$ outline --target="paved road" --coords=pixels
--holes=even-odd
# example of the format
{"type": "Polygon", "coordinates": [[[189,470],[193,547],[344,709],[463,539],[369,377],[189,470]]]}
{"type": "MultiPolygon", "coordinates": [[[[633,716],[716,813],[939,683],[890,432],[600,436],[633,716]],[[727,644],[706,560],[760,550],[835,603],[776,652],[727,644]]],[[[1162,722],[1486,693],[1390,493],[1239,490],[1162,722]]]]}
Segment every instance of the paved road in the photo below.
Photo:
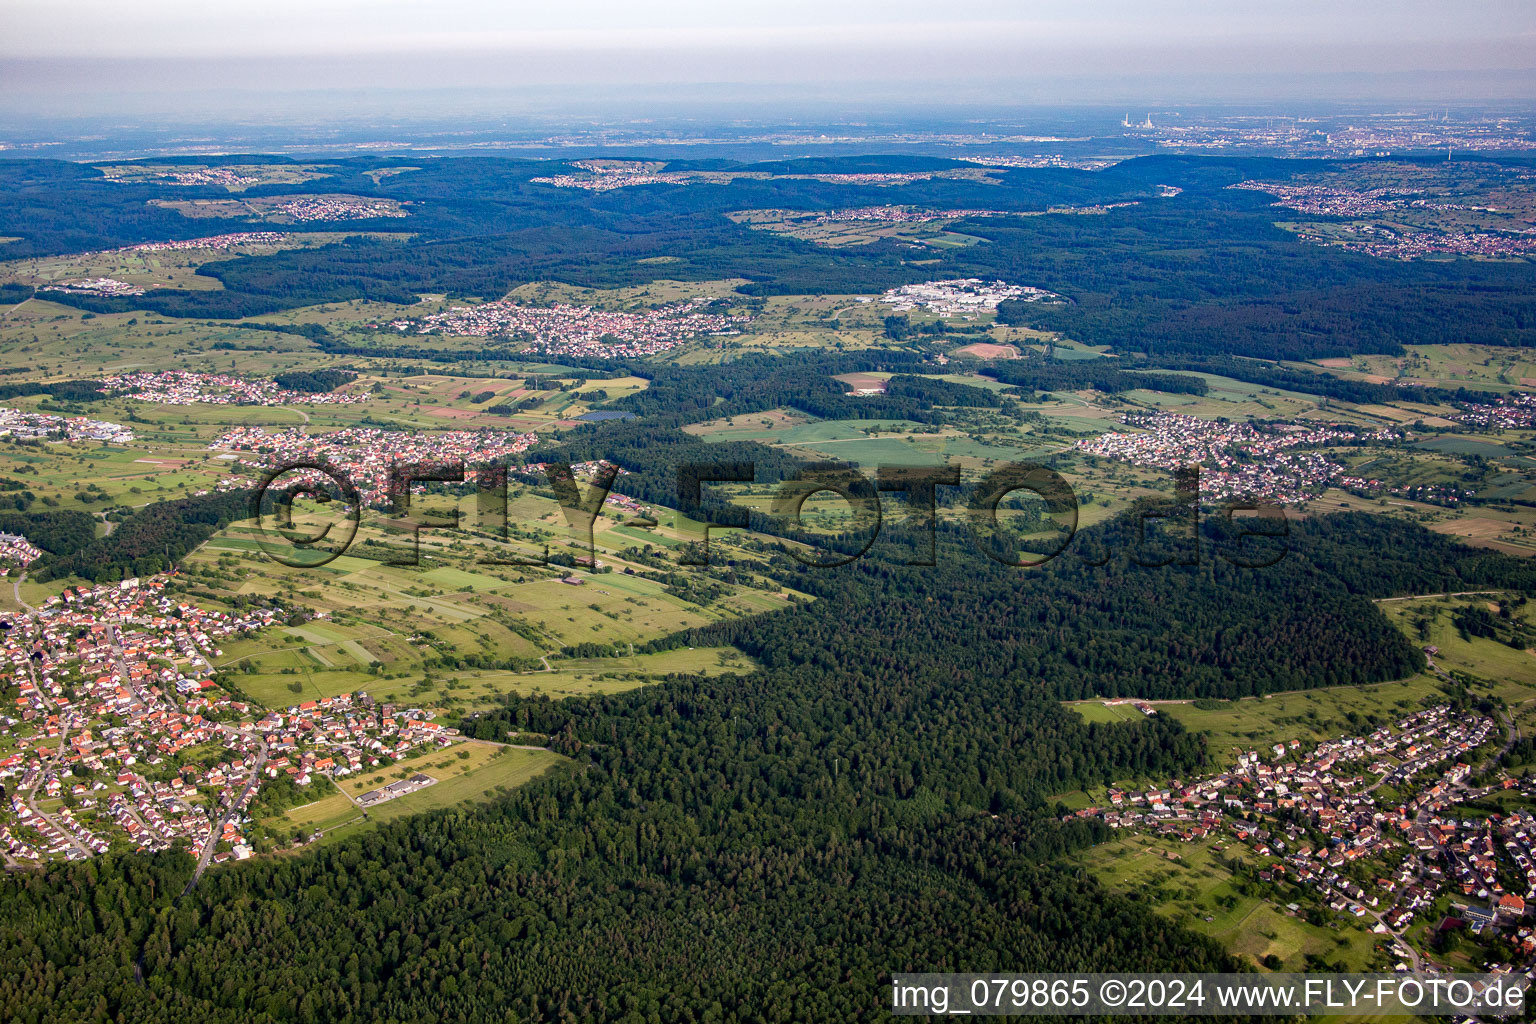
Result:
{"type": "Polygon", "coordinates": [[[1486,595],[1506,593],[1506,591],[1492,590],[1474,590],[1473,591],[1451,592],[1410,595],[1375,599],[1375,603],[1384,603],[1409,600],[1446,597],[1456,597],[1486,595]]]}
{"type": "MultiPolygon", "coordinates": [[[[43,779],[44,772],[39,773],[38,780],[28,792],[25,798],[25,803],[32,811],[59,831],[69,842],[71,848],[84,856],[89,857],[92,853],[75,840],[71,831],[63,826],[51,816],[36,806],[35,799],[35,794],[43,779]]],[[[66,742],[68,734],[68,728],[61,730],[59,753],[55,755],[49,764],[57,762],[66,742]]]]}
{"type": "MultiPolygon", "coordinates": [[[[259,784],[261,770],[266,763],[268,752],[266,744],[261,742],[249,778],[240,792],[213,821],[209,837],[200,853],[198,863],[193,875],[181,895],[183,897],[193,889],[211,862],[214,852],[226,826],[240,805],[259,784]]],[[[146,688],[142,688],[131,682],[118,628],[115,624],[108,626],[108,638],[113,650],[118,669],[126,685],[130,686],[141,700],[150,705],[155,703],[154,695],[146,688]]],[[[238,742],[244,738],[240,731],[230,726],[219,727],[232,741],[238,742]]],[[[162,699],[174,705],[174,700],[167,696],[162,699]]]]}
{"type": "Polygon", "coordinates": [[[238,795],[228,804],[223,812],[214,822],[212,830],[199,857],[198,863],[193,875],[179,898],[184,898],[196,885],[209,865],[225,827],[234,815],[236,810],[259,783],[261,771],[266,762],[268,751],[264,741],[260,746],[249,779],[238,795]]]}
{"type": "MultiPolygon", "coordinates": [[[[1382,924],[1399,944],[1410,951],[1409,963],[1415,976],[1423,976],[1426,962],[1403,936],[1403,932],[1391,929],[1385,922],[1381,915],[1372,910],[1371,915],[1382,924]]],[[[1497,787],[1482,787],[1475,790],[1462,782],[1456,784],[1447,791],[1446,798],[1452,804],[1480,798],[1497,787]]],[[[1499,712],[1506,730],[1506,738],[1498,753],[1487,760],[1494,762],[1509,752],[1518,738],[1518,726],[1507,712],[1499,712]]],[[[1431,812],[1426,805],[1418,809],[1414,819],[1416,824],[1423,825],[1431,812]]],[[[1428,667],[1447,682],[1455,682],[1435,664],[1432,658],[1427,658],[1428,667]]],[[[1435,966],[1432,961],[1428,961],[1428,966],[1435,966]]],[[[1457,596],[1476,592],[1465,592],[1457,596]]]]}
{"type": "Polygon", "coordinates": [[[60,832],[68,841],[71,848],[86,858],[93,856],[93,852],[87,849],[74,839],[72,832],[35,805],[34,798],[36,787],[31,791],[26,798],[26,804],[34,813],[60,832]]]}
{"type": "MultiPolygon", "coordinates": [[[[109,624],[107,628],[108,639],[112,647],[117,668],[124,686],[128,688],[145,704],[153,706],[155,702],[153,695],[146,689],[141,687],[133,681],[126,662],[126,656],[121,643],[120,631],[115,624],[109,624]]],[[[166,698],[166,702],[171,705],[171,710],[176,710],[173,699],[166,698]]]]}
{"type": "Polygon", "coordinates": [[[19,575],[13,578],[13,592],[16,603],[21,606],[24,610],[30,614],[35,614],[37,609],[24,601],[20,592],[20,584],[25,581],[27,574],[22,571],[19,575]]]}
{"type": "Polygon", "coordinates": [[[1383,915],[1370,908],[1366,908],[1368,912],[1387,932],[1396,942],[1398,946],[1407,950],[1407,960],[1414,976],[1423,976],[1424,968],[1420,955],[1404,937],[1404,932],[1392,929],[1386,922],[1383,915]]]}
{"type": "MultiPolygon", "coordinates": [[[[362,818],[366,820],[368,817],[367,811],[348,790],[345,784],[341,784],[336,787],[353,805],[360,813],[362,818]]],[[[348,819],[352,821],[357,819],[348,819]]]]}
{"type": "MultiPolygon", "coordinates": [[[[38,807],[35,802],[35,793],[41,785],[49,767],[58,763],[61,759],[66,746],[69,733],[68,715],[61,715],[61,729],[58,747],[52,757],[40,768],[37,780],[25,795],[25,803],[33,812],[51,825],[67,838],[72,848],[83,855],[90,856],[92,851],[87,850],[74,839],[71,830],[65,828],[38,807]]],[[[34,687],[40,694],[44,692],[37,682],[35,666],[29,658],[27,664],[32,677],[34,687]]]]}

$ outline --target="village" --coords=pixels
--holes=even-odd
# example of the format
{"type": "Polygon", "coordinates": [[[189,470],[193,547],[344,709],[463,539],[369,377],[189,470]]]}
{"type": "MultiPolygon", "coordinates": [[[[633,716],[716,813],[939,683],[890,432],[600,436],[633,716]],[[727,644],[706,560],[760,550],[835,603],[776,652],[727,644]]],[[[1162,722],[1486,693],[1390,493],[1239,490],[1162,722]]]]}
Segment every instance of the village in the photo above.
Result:
{"type": "MultiPolygon", "coordinates": [[[[428,434],[353,427],[325,434],[308,434],[298,429],[276,431],[259,427],[236,427],[212,441],[210,449],[251,456],[243,462],[258,469],[281,468],[307,463],[323,463],[343,472],[358,491],[363,504],[382,508],[390,502],[390,480],[396,464],[425,463],[462,463],[467,467],[503,463],[525,452],[539,440],[536,434],[507,431],[451,431],[428,434]]],[[[235,476],[225,487],[249,487],[250,478],[235,476]]]]}
{"type": "MultiPolygon", "coordinates": [[[[985,209],[935,209],[898,205],[880,205],[830,210],[813,216],[817,223],[856,222],[921,223],[937,220],[968,218],[981,218],[1011,215],[1008,211],[985,209]]],[[[793,211],[785,211],[791,216],[795,215],[793,211]]]]}
{"type": "Polygon", "coordinates": [[[1536,396],[1515,391],[1491,404],[1468,403],[1463,406],[1462,412],[1453,418],[1464,424],[1489,430],[1524,429],[1536,424],[1536,396]]]}
{"type": "Polygon", "coordinates": [[[906,205],[882,205],[844,208],[818,212],[791,210],[763,210],[749,211],[756,217],[771,215],[784,220],[810,220],[817,224],[870,222],[883,223],[926,223],[935,221],[973,218],[1012,217],[1050,215],[1101,215],[1117,209],[1139,205],[1139,200],[1081,206],[1073,205],[1053,205],[1044,210],[1004,210],[981,208],[929,208],[906,205]]]}
{"type": "MultiPolygon", "coordinates": [[[[1386,937],[1400,971],[1441,970],[1430,950],[1411,945],[1405,935],[1415,921],[1433,917],[1431,935],[1463,929],[1476,938],[1500,937],[1520,953],[1517,961],[1492,965],[1499,971],[1536,972],[1536,932],[1526,904],[1536,898],[1536,813],[1527,807],[1502,804],[1500,813],[1458,809],[1493,794],[1514,792],[1536,798],[1536,782],[1497,771],[1497,777],[1474,785],[1475,766],[1506,733],[1493,717],[1440,704],[1363,733],[1307,746],[1295,739],[1265,749],[1238,751],[1234,767],[1197,780],[1144,790],[1108,789],[1108,807],[1079,810],[1073,816],[1100,818],[1113,829],[1136,831],[1182,842],[1213,842],[1227,854],[1253,859],[1257,881],[1269,886],[1291,914],[1304,914],[1303,903],[1342,917],[1363,920],[1372,932],[1386,937]]],[[[1158,713],[1151,704],[1133,701],[1145,715],[1158,713]]]]}
{"type": "Polygon", "coordinates": [[[395,201],[382,199],[375,200],[352,196],[321,194],[288,198],[276,204],[271,212],[285,216],[299,222],[353,220],[379,218],[400,218],[408,215],[395,201]]]}
{"type": "Polygon", "coordinates": [[[366,393],[338,391],[304,392],[284,388],[273,380],[246,378],[223,374],[171,370],[134,372],[103,378],[101,390],[111,395],[121,395],[138,400],[169,405],[213,404],[275,406],[302,404],[346,405],[366,401],[369,397],[366,393]]]}
{"type": "Polygon", "coordinates": [[[646,169],[642,165],[626,168],[581,162],[572,164],[582,173],[539,176],[529,179],[534,183],[550,185],[559,188],[579,188],[591,191],[608,191],[620,188],[657,184],[678,185],[688,185],[705,179],[701,176],[687,172],[669,172],[646,169]]]}
{"type": "Polygon", "coordinates": [[[12,567],[25,567],[43,556],[43,552],[20,534],[0,532],[0,577],[7,575],[12,567]]]}
{"type": "Polygon", "coordinates": [[[1418,153],[1451,149],[1491,152],[1521,152],[1536,149],[1536,142],[1526,132],[1506,124],[1477,120],[1448,119],[1437,113],[1428,115],[1368,117],[1362,124],[1354,118],[1283,117],[1239,115],[1175,124],[1154,124],[1150,113],[1144,121],[1133,124],[1128,115],[1122,126],[1153,140],[1157,146],[1173,151],[1244,152],[1267,150],[1294,156],[1363,157],[1386,157],[1398,152],[1418,153]]]}
{"type": "MultiPolygon", "coordinates": [[[[394,466],[412,464],[463,464],[467,477],[478,467],[501,465],[510,473],[536,485],[547,485],[556,467],[544,462],[519,464],[510,460],[536,443],[537,435],[487,431],[461,431],[431,434],[406,434],[358,427],[323,435],[309,435],[296,430],[276,432],[258,428],[235,428],[215,441],[211,447],[256,456],[247,462],[252,468],[267,469],[309,463],[324,463],[345,474],[364,505],[385,509],[390,504],[390,479],[394,466]]],[[[603,459],[569,464],[570,475],[586,484],[603,477],[614,484],[630,471],[603,459]]],[[[608,514],[623,513],[644,520],[654,516],[655,508],[614,490],[608,493],[602,506],[608,514]]],[[[247,489],[253,484],[249,476],[233,475],[220,479],[217,490],[247,489]]],[[[0,534],[0,562],[5,556],[4,539],[0,534]]],[[[319,473],[312,473],[313,483],[324,483],[319,473]]],[[[416,483],[413,493],[424,491],[425,485],[416,483]]]]}
{"type": "MultiPolygon", "coordinates": [[[[243,188],[260,182],[259,177],[242,174],[228,167],[207,166],[166,170],[154,176],[157,184],[184,186],[214,185],[229,188],[243,188]]],[[[116,182],[135,183],[141,180],[138,176],[130,176],[110,171],[103,171],[103,180],[116,182]]]]}
{"type": "MultiPolygon", "coordinates": [[[[142,243],[103,251],[109,253],[146,253],[200,250],[226,251],[247,245],[280,245],[290,236],[279,232],[238,232],[183,240],[171,240],[142,243]]],[[[99,255],[103,253],[87,253],[86,256],[99,255]]]]}
{"type": "Polygon", "coordinates": [[[1272,205],[1318,216],[1357,217],[1373,215],[1406,206],[1406,197],[1413,193],[1381,188],[1359,191],[1316,185],[1290,185],[1248,180],[1228,186],[1228,188],[1263,192],[1278,198],[1272,205]]]}
{"type": "MultiPolygon", "coordinates": [[[[1536,230],[1521,227],[1508,231],[1466,230],[1408,230],[1397,223],[1342,224],[1343,237],[1303,227],[1297,230],[1300,238],[1313,243],[1332,246],[1377,257],[1404,260],[1446,256],[1505,259],[1536,255],[1536,230]]],[[[1416,198],[1412,190],[1379,188],[1359,191],[1316,185],[1287,185],[1248,180],[1227,187],[1262,192],[1278,197],[1272,205],[1311,215],[1347,218],[1375,218],[1390,212],[1417,209],[1427,210],[1497,212],[1490,208],[1416,198]]]]}
{"type": "Polygon", "coordinates": [[[702,297],[637,312],[622,312],[560,303],[547,307],[536,307],[503,300],[470,307],[454,307],[418,321],[401,319],[389,322],[388,326],[402,332],[503,338],[528,343],[529,350],[552,355],[631,357],[657,355],[698,336],[737,334],[748,321],[747,317],[707,311],[712,298],[702,297]]]}
{"type": "Polygon", "coordinates": [[[1492,259],[1507,259],[1536,255],[1536,231],[1509,233],[1478,231],[1426,231],[1406,232],[1379,225],[1349,225],[1344,230],[1361,237],[1357,239],[1326,239],[1304,232],[1301,237],[1323,244],[1331,244],[1347,250],[1384,258],[1407,260],[1432,257],[1459,256],[1492,259]]]}
{"type": "Polygon", "coordinates": [[[1332,483],[1344,469],[1318,452],[1293,449],[1398,440],[1402,435],[1391,428],[1368,432],[1345,426],[1277,424],[1263,430],[1247,422],[1224,422],[1165,412],[1135,412],[1122,415],[1122,424],[1141,429],[1141,433],[1111,432],[1077,442],[1077,449],[1086,454],[1111,458],[1136,465],[1171,470],[1199,464],[1202,498],[1256,497],[1282,503],[1302,502],[1332,483]]]}
{"type": "Polygon", "coordinates": [[[273,605],[226,612],[201,609],[166,593],[174,573],[63,592],[32,612],[0,617],[0,655],[7,699],[0,717],[0,773],[0,853],[9,867],[55,859],[78,860],[116,850],[157,851],[180,847],[205,864],[252,856],[250,809],[264,785],[283,778],[299,788],[390,764],[415,750],[449,745],[457,735],[422,710],[377,703],[363,693],[320,698],[278,711],[255,707],[214,684],[212,662],[228,639],[255,635],[282,622],[287,613],[273,605]]]}

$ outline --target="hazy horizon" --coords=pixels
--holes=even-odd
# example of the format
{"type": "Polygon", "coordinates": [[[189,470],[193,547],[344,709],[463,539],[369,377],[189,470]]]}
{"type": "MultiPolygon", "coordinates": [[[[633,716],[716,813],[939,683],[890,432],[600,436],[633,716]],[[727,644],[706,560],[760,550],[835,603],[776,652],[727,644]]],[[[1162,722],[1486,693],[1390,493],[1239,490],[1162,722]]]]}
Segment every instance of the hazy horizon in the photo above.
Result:
{"type": "Polygon", "coordinates": [[[398,0],[278,0],[257,10],[158,0],[128,6],[96,0],[13,0],[0,11],[0,113],[9,118],[147,116],[169,119],[313,116],[343,98],[355,116],[409,110],[421,116],[452,116],[478,96],[476,114],[510,105],[509,113],[580,113],[648,103],[695,109],[719,106],[901,110],[925,108],[1240,102],[1520,101],[1536,99],[1536,6],[1503,0],[1461,10],[1430,2],[1356,4],[1345,10],[1311,0],[1294,4],[1128,2],[1115,0],[1017,5],[988,0],[942,15],[914,0],[826,5],[802,1],[732,8],[686,0],[637,7],[599,0],[547,8],[449,0],[427,14],[398,0]]]}

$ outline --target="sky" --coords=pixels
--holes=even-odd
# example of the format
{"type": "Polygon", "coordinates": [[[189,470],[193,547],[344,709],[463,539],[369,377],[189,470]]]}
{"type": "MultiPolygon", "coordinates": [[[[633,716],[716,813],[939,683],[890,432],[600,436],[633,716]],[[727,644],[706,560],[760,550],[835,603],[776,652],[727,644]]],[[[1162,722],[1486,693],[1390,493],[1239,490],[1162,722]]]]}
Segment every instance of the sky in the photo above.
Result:
{"type": "Polygon", "coordinates": [[[1119,99],[1161,90],[1171,99],[1210,99],[1224,90],[1290,89],[1297,95],[1324,95],[1366,81],[1423,82],[1431,95],[1443,81],[1536,100],[1536,4],[1529,0],[1452,3],[1445,0],[1178,0],[968,0],[961,4],[904,0],[648,0],[565,0],[535,4],[498,0],[42,0],[0,0],[0,98],[0,103],[62,109],[138,96],[239,91],[497,89],[544,87],[699,87],[713,84],[917,99],[1119,99]]]}

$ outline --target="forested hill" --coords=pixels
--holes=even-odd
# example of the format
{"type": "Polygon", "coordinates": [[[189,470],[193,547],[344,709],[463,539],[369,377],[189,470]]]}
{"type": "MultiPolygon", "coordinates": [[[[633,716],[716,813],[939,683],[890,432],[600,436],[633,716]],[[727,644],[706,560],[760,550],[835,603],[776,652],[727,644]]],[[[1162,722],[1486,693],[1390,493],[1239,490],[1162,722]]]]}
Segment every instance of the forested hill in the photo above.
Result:
{"type": "Polygon", "coordinates": [[[1323,566],[1352,592],[1374,598],[1452,592],[1476,588],[1515,590],[1527,594],[1536,593],[1536,565],[1530,560],[1487,549],[1470,547],[1448,537],[1389,516],[1356,513],[1312,517],[1293,526],[1292,545],[1314,562],[1323,566]]]}
{"type": "MultiPolygon", "coordinates": [[[[1286,180],[1297,168],[1289,161],[1183,156],[1133,159],[1103,170],[991,169],[982,177],[935,178],[889,187],[802,178],[801,163],[735,166],[777,176],[692,187],[561,189],[534,180],[570,171],[562,162],[453,158],[376,180],[367,174],[381,165],[368,157],[335,161],[335,175],[303,183],[252,187],[245,196],[340,192],[406,204],[408,217],[286,225],[285,231],[355,231],[341,243],[212,262],[198,270],[222,288],[156,289],[136,298],[54,294],[50,298],[99,311],[145,309],[169,316],[234,318],[351,299],[412,303],[423,293],[495,299],[521,284],[545,279],[606,288],[645,284],[660,278],[696,281],[742,278],[746,296],[870,294],[915,281],[960,277],[998,278],[1048,289],[1071,300],[1013,308],[1028,323],[1087,342],[1171,360],[1215,354],[1292,359],[1403,351],[1403,347],[1453,336],[1467,342],[1508,345],[1536,344],[1536,267],[1526,261],[1386,260],[1305,242],[1278,226],[1271,196],[1227,187],[1247,179],[1286,180]],[[818,211],[889,203],[1039,214],[1056,207],[1122,203],[1105,215],[988,216],[955,224],[980,244],[933,250],[920,266],[894,239],[834,249],[736,223],[727,214],[754,209],[818,211]],[[371,237],[369,232],[410,232],[410,239],[371,237]],[[1166,184],[1183,190],[1175,199],[1158,194],[1166,184]]],[[[105,181],[95,169],[55,161],[0,161],[0,235],[18,237],[6,250],[17,258],[203,235],[208,224],[151,202],[222,197],[222,189],[105,181]]],[[[901,157],[820,160],[818,173],[911,170],[901,157]]]]}
{"type": "Polygon", "coordinates": [[[1283,690],[1373,682],[1400,677],[1423,668],[1424,658],[1371,602],[1378,597],[1490,587],[1536,593],[1536,574],[1526,560],[1469,547],[1395,519],[1356,512],[1293,522],[1286,543],[1289,553],[1274,564],[1250,568],[1274,542],[1247,539],[1217,519],[1205,522],[1198,563],[1191,564],[1193,544],[1155,530],[1144,540],[1138,520],[1128,517],[1081,534],[1066,552],[1038,571],[1002,566],[984,555],[960,530],[951,533],[936,566],[908,568],[869,558],[836,569],[794,568],[792,586],[817,596],[817,602],[762,621],[719,623],[657,641],[653,646],[736,643],[770,668],[790,672],[802,664],[861,664],[887,671],[922,665],[944,687],[991,690],[998,701],[1042,694],[1058,699],[1238,697],[1283,690]]]}
{"type": "Polygon", "coordinates": [[[152,503],[125,515],[111,534],[96,539],[87,534],[76,535],[72,544],[59,546],[32,567],[32,576],[43,581],[77,576],[92,581],[108,582],[165,571],[228,523],[249,516],[252,496],[249,491],[233,490],[152,503]]]}

